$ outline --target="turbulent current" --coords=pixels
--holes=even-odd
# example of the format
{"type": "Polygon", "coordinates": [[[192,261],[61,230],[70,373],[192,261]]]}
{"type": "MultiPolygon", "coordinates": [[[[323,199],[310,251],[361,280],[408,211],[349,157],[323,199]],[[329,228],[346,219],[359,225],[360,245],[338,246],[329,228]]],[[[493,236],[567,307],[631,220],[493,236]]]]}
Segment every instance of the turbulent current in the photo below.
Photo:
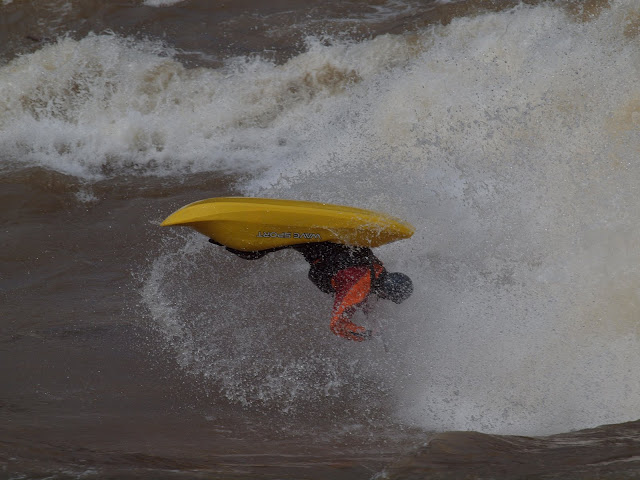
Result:
{"type": "MultiPolygon", "coordinates": [[[[469,429],[505,433],[544,433],[622,421],[640,415],[640,387],[632,366],[638,362],[637,313],[639,277],[638,184],[640,179],[638,121],[640,91],[636,84],[638,52],[635,30],[624,26],[629,12],[621,5],[586,23],[569,18],[550,6],[524,7],[456,22],[405,37],[387,36],[356,44],[313,45],[281,67],[258,61],[233,66],[226,79],[212,82],[211,88],[228,94],[197,102],[221,123],[231,115],[211,146],[236,168],[259,168],[262,172],[241,188],[242,193],[364,205],[406,218],[418,228],[414,238],[379,250],[390,268],[407,272],[417,284],[413,298],[401,306],[380,304],[377,313],[384,320],[394,354],[382,361],[380,349],[356,346],[329,337],[326,323],[330,302],[306,283],[304,262],[292,255],[278,254],[265,261],[246,264],[222,252],[212,252],[201,237],[190,237],[180,252],[168,251],[156,260],[146,288],[172,305],[155,313],[159,326],[177,343],[180,363],[223,382],[226,394],[241,401],[275,402],[285,409],[323,393],[337,395],[369,375],[394,392],[394,416],[430,429],[469,429]],[[206,308],[214,295],[215,309],[206,308]]],[[[192,105],[183,124],[193,129],[212,127],[192,105]]],[[[187,143],[188,158],[171,166],[179,169],[199,154],[199,146],[187,143]]],[[[211,72],[200,72],[194,80],[176,81],[181,91],[211,72]]],[[[147,128],[147,137],[172,128],[168,125],[147,128]]]]}
{"type": "MultiPolygon", "coordinates": [[[[171,41],[110,31],[60,36],[0,64],[0,175],[9,178],[29,169],[54,173],[72,194],[65,208],[95,209],[114,192],[124,201],[132,198],[128,219],[146,228],[149,247],[128,264],[130,293],[119,314],[157,340],[162,357],[178,371],[182,384],[208,399],[212,411],[221,406],[260,417],[270,430],[269,419],[314,420],[328,438],[339,423],[344,428],[407,428],[427,431],[472,430],[490,434],[547,435],[640,418],[639,340],[640,289],[640,6],[633,0],[607,2],[539,2],[486,11],[469,2],[433,2],[433,7],[453,12],[446,21],[423,22],[398,33],[397,24],[428,11],[410,2],[387,2],[372,10],[354,2],[344,22],[381,22],[370,36],[314,32],[299,36],[294,51],[284,49],[281,36],[274,40],[276,53],[231,54],[190,50],[171,41]],[[357,317],[356,322],[381,322],[389,352],[378,342],[355,344],[333,336],[328,327],[332,299],[307,281],[307,264],[296,252],[278,252],[251,263],[234,257],[188,229],[159,227],[161,220],[189,201],[224,194],[286,198],[337,203],[378,210],[406,219],[417,228],[414,237],[375,250],[389,270],[406,272],[414,281],[414,295],[401,305],[377,301],[370,318],[357,317]]],[[[187,19],[188,2],[146,2],[145,9],[174,9],[187,19]]],[[[314,16],[336,28],[341,14],[327,19],[314,9],[314,16]]],[[[127,232],[127,226],[114,222],[116,232],[127,232]]]]}

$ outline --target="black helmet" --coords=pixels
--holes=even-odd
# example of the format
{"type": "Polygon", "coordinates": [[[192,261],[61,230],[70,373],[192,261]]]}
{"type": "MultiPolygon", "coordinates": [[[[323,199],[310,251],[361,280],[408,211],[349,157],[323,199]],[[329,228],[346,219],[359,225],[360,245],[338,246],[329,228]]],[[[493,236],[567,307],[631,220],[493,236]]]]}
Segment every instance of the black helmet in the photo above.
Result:
{"type": "Polygon", "coordinates": [[[398,272],[384,274],[380,279],[376,287],[376,294],[383,299],[387,299],[399,304],[408,298],[413,293],[413,285],[411,279],[405,274],[398,272]]]}

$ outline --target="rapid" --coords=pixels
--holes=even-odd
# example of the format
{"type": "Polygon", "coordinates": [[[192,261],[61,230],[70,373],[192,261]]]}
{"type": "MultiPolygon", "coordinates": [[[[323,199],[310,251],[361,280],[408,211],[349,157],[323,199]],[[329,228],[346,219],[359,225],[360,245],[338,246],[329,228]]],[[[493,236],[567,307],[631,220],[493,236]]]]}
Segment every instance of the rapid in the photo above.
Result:
{"type": "MultiPolygon", "coordinates": [[[[71,477],[109,474],[188,475],[196,473],[247,478],[369,478],[409,478],[413,457],[385,473],[384,467],[446,431],[476,431],[498,442],[510,435],[539,437],[597,428],[585,443],[596,445],[606,423],[608,438],[630,437],[628,423],[640,419],[639,339],[640,285],[640,86],[640,6],[630,0],[604,2],[531,2],[486,8],[476,2],[383,2],[301,7],[292,1],[270,10],[246,1],[245,10],[229,11],[195,2],[150,2],[100,14],[100,30],[89,30],[71,4],[60,22],[28,42],[10,21],[0,72],[0,189],[3,200],[0,315],[3,319],[0,412],[9,428],[2,438],[4,471],[10,475],[71,477]],[[401,306],[377,301],[372,314],[383,326],[388,352],[376,341],[358,345],[333,336],[328,327],[331,299],[307,281],[307,264],[294,252],[278,252],[253,263],[236,258],[188,229],[159,227],[162,219],[188,202],[220,195],[260,196],[329,202],[379,210],[405,219],[417,227],[414,237],[375,250],[388,269],[409,274],[416,290],[401,306]],[[216,19],[205,32],[196,28],[202,17],[216,19]],[[159,23],[137,32],[147,15],[159,23]],[[74,438],[87,438],[90,456],[74,438]]],[[[0,12],[27,12],[31,4],[4,0],[0,12]]],[[[559,452],[552,462],[563,479],[568,465],[559,452]]],[[[483,452],[509,459],[519,447],[483,452]]],[[[474,437],[465,437],[451,448],[468,448],[474,437]]]]}

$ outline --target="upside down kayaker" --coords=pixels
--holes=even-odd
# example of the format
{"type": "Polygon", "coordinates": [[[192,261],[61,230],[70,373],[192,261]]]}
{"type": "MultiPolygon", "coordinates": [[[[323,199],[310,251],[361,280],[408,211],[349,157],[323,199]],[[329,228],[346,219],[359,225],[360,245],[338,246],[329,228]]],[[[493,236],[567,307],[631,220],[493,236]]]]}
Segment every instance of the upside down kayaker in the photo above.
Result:
{"type": "MultiPolygon", "coordinates": [[[[400,303],[408,298],[414,289],[409,277],[403,273],[387,271],[380,260],[375,256],[370,248],[350,246],[329,242],[308,243],[252,252],[247,252],[225,247],[228,251],[244,259],[251,260],[259,259],[269,253],[287,248],[293,249],[301,253],[310,266],[309,279],[323,292],[335,295],[330,327],[334,334],[353,341],[363,341],[371,338],[373,332],[353,323],[351,319],[358,308],[365,308],[370,295],[374,294],[378,297],[400,303]]],[[[213,239],[211,243],[218,244],[213,239]]]]}

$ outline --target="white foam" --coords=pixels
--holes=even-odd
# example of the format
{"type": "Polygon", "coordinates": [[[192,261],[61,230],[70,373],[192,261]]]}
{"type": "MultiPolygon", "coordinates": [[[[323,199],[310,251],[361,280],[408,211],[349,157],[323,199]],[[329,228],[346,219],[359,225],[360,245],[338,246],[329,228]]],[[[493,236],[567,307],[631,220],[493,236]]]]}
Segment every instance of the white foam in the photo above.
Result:
{"type": "Polygon", "coordinates": [[[279,165],[282,159],[297,157],[312,118],[342,99],[350,83],[393,64],[406,48],[402,41],[379,39],[368,46],[343,44],[328,48],[310,39],[309,51],[280,66],[258,59],[233,58],[225,68],[217,70],[203,68],[188,70],[172,57],[174,51],[158,43],[137,42],[112,35],[91,35],[79,41],[68,38],[16,59],[0,69],[0,155],[18,162],[41,165],[66,173],[88,178],[124,171],[131,174],[169,174],[205,171],[247,171],[279,165]]]}
{"type": "MultiPolygon", "coordinates": [[[[217,147],[227,163],[234,144],[240,146],[233,161],[247,168],[262,168],[245,193],[337,202],[382,210],[409,219],[418,229],[413,239],[381,248],[378,253],[391,270],[406,271],[417,285],[413,297],[401,306],[379,304],[377,313],[397,325],[389,331],[393,358],[384,358],[379,350],[328,340],[326,300],[306,282],[304,262],[294,257],[278,257],[247,265],[220,252],[213,253],[218,271],[184,263],[182,270],[213,283],[219,293],[218,310],[199,322],[212,332],[229,327],[229,318],[242,318],[242,337],[226,338],[224,347],[212,333],[204,346],[188,348],[201,353],[189,367],[220,379],[230,397],[250,402],[261,400],[292,409],[301,397],[308,401],[334,381],[333,396],[374,378],[395,391],[395,418],[430,429],[465,429],[518,434],[548,433],[636,419],[640,414],[640,386],[632,367],[640,362],[638,331],[640,273],[639,132],[640,92],[636,75],[640,59],[636,21],[640,16],[636,2],[619,0],[584,23],[552,5],[521,6],[509,11],[454,20],[450,25],[427,30],[416,36],[384,37],[357,44],[311,45],[308,52],[279,67],[259,61],[238,62],[223,72],[208,72],[219,103],[217,147]],[[308,363],[297,339],[288,351],[283,317],[305,331],[316,358],[308,363]],[[290,382],[272,383],[264,368],[277,369],[279,358],[290,382]],[[242,369],[215,353],[215,348],[230,348],[235,358],[245,358],[242,369]],[[309,369],[320,368],[328,382],[309,381],[309,369]],[[330,64],[340,72],[332,82],[330,64]]],[[[190,168],[217,168],[209,159],[190,168]]],[[[187,320],[188,301],[176,313],[187,320]]],[[[206,306],[205,288],[195,304],[206,306]]],[[[172,168],[185,167],[172,156],[172,168]]]]}
{"type": "Polygon", "coordinates": [[[155,7],[166,7],[175,5],[183,2],[185,0],[144,0],[143,4],[148,6],[155,7]]]}
{"type": "Polygon", "coordinates": [[[82,203],[89,204],[99,201],[99,199],[94,192],[89,189],[82,188],[76,192],[75,196],[78,201],[82,203]]]}

